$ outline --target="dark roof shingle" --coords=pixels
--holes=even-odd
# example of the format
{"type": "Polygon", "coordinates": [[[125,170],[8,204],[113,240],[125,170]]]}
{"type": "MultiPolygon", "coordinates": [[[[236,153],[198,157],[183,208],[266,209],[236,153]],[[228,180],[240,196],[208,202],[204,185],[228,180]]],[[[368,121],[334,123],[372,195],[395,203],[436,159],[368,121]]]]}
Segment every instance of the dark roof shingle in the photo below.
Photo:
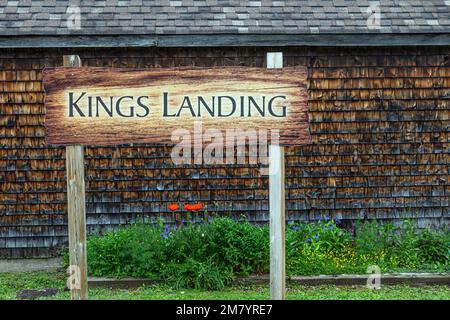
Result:
{"type": "Polygon", "coordinates": [[[12,1],[0,0],[0,36],[29,35],[147,35],[170,34],[240,34],[244,33],[255,34],[301,34],[324,33],[336,34],[357,33],[450,33],[450,0],[407,1],[403,0],[359,1],[339,0],[296,1],[290,0],[262,1],[216,0],[164,0],[60,1],[44,0],[36,1],[24,0],[12,1]],[[372,14],[373,8],[379,9],[380,16],[379,27],[368,27],[367,21],[372,14]],[[77,7],[80,11],[80,29],[70,28],[70,18],[76,16],[77,7]]]}

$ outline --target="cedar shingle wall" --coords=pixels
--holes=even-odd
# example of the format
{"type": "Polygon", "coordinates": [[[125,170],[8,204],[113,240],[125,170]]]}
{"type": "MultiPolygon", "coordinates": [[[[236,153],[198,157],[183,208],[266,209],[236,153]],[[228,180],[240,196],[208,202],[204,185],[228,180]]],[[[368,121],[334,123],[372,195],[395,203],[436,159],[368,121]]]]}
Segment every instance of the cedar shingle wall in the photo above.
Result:
{"type": "MultiPolygon", "coordinates": [[[[450,48],[346,49],[291,49],[284,50],[286,66],[308,64],[310,79],[310,113],[312,145],[286,149],[287,205],[288,219],[313,219],[327,214],[350,221],[360,218],[394,219],[415,218],[421,225],[448,226],[450,190],[449,180],[450,48]]],[[[46,256],[56,253],[57,247],[66,241],[65,167],[64,149],[44,145],[44,113],[41,69],[45,66],[62,66],[62,54],[79,54],[85,66],[135,67],[142,68],[182,66],[215,66],[238,65],[264,67],[266,49],[182,49],[34,50],[0,50],[0,257],[21,257],[46,256]]],[[[246,165],[203,167],[174,167],[170,160],[170,149],[166,147],[139,146],[125,146],[114,148],[86,148],[86,163],[88,228],[91,232],[165,214],[168,202],[180,200],[200,200],[219,211],[238,216],[245,212],[253,221],[266,221],[268,217],[268,179],[260,176],[258,167],[246,165]]]]}

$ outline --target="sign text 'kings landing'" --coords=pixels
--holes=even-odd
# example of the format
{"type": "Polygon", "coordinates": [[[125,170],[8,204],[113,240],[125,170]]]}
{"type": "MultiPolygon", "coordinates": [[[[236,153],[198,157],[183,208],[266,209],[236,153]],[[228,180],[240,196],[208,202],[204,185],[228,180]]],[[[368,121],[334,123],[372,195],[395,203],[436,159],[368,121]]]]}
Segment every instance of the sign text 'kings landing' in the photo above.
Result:
{"type": "Polygon", "coordinates": [[[45,122],[47,143],[61,145],[75,144],[92,145],[109,145],[140,142],[164,144],[172,144],[171,133],[178,129],[192,130],[194,122],[201,122],[203,130],[213,129],[223,131],[228,129],[243,130],[256,129],[279,130],[279,143],[285,145],[305,144],[309,142],[307,106],[306,68],[267,69],[231,67],[206,69],[149,69],[65,68],[48,68],[44,70],[44,81],[46,113],[45,122]]]}

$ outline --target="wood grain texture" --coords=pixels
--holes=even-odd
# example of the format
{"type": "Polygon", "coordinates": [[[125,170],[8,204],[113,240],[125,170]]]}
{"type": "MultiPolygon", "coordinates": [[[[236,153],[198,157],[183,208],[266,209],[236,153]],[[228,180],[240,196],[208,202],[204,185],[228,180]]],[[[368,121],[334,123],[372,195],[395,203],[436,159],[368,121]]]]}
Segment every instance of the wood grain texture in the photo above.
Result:
{"type": "MultiPolygon", "coordinates": [[[[228,130],[271,130],[276,129],[280,131],[280,144],[289,145],[307,144],[310,140],[307,110],[307,101],[306,68],[302,67],[291,68],[283,71],[252,68],[227,67],[226,68],[165,69],[143,70],[100,68],[49,68],[44,70],[43,84],[46,94],[45,99],[46,111],[45,122],[47,143],[59,145],[75,144],[92,145],[110,145],[130,143],[149,143],[176,144],[177,140],[172,140],[172,133],[176,130],[187,130],[193,134],[194,121],[200,121],[204,130],[217,129],[224,133],[228,130]],[[131,115],[131,107],[134,106],[136,111],[132,117],[121,117],[116,114],[110,115],[100,110],[98,117],[94,109],[92,118],[87,116],[88,103],[87,95],[99,96],[111,106],[122,96],[132,96],[135,101],[124,104],[123,114],[131,115]],[[236,103],[235,112],[229,117],[218,117],[218,96],[231,96],[236,103]],[[74,92],[74,101],[86,91],[80,102],[82,112],[69,117],[68,104],[68,92],[74,92]],[[164,92],[168,93],[168,114],[176,114],[182,105],[186,106],[185,96],[189,97],[194,113],[184,107],[179,117],[163,116],[164,92]],[[146,116],[139,118],[136,103],[139,96],[146,96],[145,100],[150,111],[146,116]],[[275,96],[285,96],[286,100],[280,99],[274,100],[274,113],[280,115],[284,105],[287,109],[286,117],[278,117],[268,113],[268,101],[275,96]],[[264,117],[252,103],[250,116],[248,96],[253,97],[261,109],[265,98],[266,104],[264,117]],[[202,96],[210,108],[215,103],[214,115],[208,114],[202,103],[199,107],[198,96],[202,96]],[[110,96],[115,100],[111,105],[110,96]]],[[[232,112],[230,99],[223,98],[224,114],[232,112]]],[[[192,140],[198,140],[196,136],[192,136],[192,140]]],[[[146,111],[141,108],[141,115],[146,111]]]]}
{"type": "MultiPolygon", "coordinates": [[[[66,167],[67,189],[67,205],[68,227],[69,249],[69,268],[72,279],[70,283],[71,300],[83,300],[88,299],[87,272],[86,223],[85,189],[84,156],[83,146],[79,145],[66,146],[66,167]]],[[[81,62],[79,56],[73,55],[64,55],[63,60],[64,66],[81,67],[81,62]]]]}
{"type": "MultiPolygon", "coordinates": [[[[285,158],[284,147],[279,145],[269,145],[269,203],[270,225],[270,298],[273,300],[284,300],[286,291],[286,280],[285,245],[285,204],[286,200],[285,195],[285,158]]],[[[283,52],[268,52],[266,56],[266,66],[270,69],[279,69],[283,67],[283,52]]]]}
{"type": "Polygon", "coordinates": [[[172,34],[156,35],[135,35],[131,36],[109,35],[77,36],[72,35],[44,36],[22,36],[18,37],[0,36],[0,48],[91,48],[95,49],[102,48],[133,48],[149,48],[153,47],[164,48],[208,48],[259,47],[281,47],[285,48],[294,47],[318,47],[322,46],[345,47],[373,47],[380,46],[387,47],[410,46],[450,46],[450,40],[447,34],[434,33],[398,34],[365,33],[359,34],[335,34],[304,34],[300,36],[296,34],[273,34],[269,36],[265,34],[203,34],[187,36],[183,34],[176,35],[172,34]]]}
{"type": "Polygon", "coordinates": [[[272,300],[284,300],[286,291],[285,240],[285,226],[286,222],[285,209],[285,190],[286,186],[285,181],[285,154],[283,146],[275,145],[269,145],[269,152],[270,162],[271,168],[269,178],[269,199],[270,221],[270,296],[272,300]]]}
{"type": "Polygon", "coordinates": [[[70,289],[72,300],[84,300],[88,298],[87,279],[86,234],[86,221],[85,198],[84,163],[84,157],[83,146],[66,146],[66,153],[67,187],[68,234],[69,242],[69,262],[75,281],[70,289]]]}

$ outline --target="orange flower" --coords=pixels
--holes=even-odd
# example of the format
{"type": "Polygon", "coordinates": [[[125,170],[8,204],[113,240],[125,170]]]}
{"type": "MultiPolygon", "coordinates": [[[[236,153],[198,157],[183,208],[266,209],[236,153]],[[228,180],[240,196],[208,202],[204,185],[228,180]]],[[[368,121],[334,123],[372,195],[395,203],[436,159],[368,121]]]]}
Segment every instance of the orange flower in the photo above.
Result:
{"type": "Polygon", "coordinates": [[[169,205],[168,208],[169,210],[174,211],[178,210],[179,209],[179,205],[175,203],[173,203],[169,205]]]}
{"type": "Polygon", "coordinates": [[[199,202],[194,205],[194,210],[201,210],[203,207],[202,203],[199,202]]]}
{"type": "Polygon", "coordinates": [[[197,211],[202,209],[203,207],[202,203],[198,202],[195,204],[186,204],[184,205],[184,209],[188,211],[197,211]]]}

